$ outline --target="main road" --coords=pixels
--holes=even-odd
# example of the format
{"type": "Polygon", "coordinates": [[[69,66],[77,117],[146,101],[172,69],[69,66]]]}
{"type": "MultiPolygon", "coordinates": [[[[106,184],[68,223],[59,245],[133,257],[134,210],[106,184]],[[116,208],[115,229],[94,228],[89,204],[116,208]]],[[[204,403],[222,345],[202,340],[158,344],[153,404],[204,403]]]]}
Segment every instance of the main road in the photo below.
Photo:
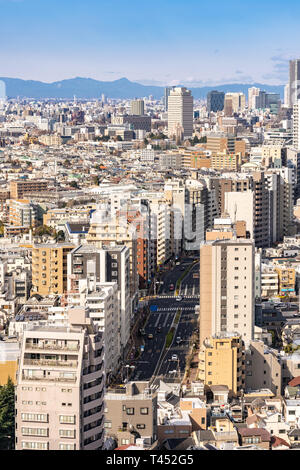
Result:
{"type": "Polygon", "coordinates": [[[166,275],[157,297],[149,301],[150,313],[148,321],[145,327],[144,344],[144,350],[138,360],[132,361],[129,364],[135,366],[130,380],[149,380],[155,376],[163,378],[167,378],[178,377],[184,373],[186,357],[190,347],[193,333],[198,327],[195,312],[195,306],[199,304],[199,279],[193,276],[199,271],[199,264],[195,264],[182,281],[180,292],[183,297],[182,301],[177,301],[174,292],[169,291],[170,284],[176,285],[177,281],[192,264],[196,260],[192,258],[184,258],[181,263],[177,265],[166,275]],[[174,334],[173,341],[168,351],[164,351],[166,337],[173,324],[176,330],[174,334]],[[181,311],[178,325],[174,324],[177,312],[181,311]],[[157,311],[151,311],[151,307],[155,309],[157,311]]]}

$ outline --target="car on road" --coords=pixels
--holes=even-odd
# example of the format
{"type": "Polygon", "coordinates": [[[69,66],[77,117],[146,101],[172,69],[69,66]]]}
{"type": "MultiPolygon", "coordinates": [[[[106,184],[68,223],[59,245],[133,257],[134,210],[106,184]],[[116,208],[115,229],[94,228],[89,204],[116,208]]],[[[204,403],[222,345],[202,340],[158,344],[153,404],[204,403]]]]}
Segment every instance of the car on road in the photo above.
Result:
{"type": "Polygon", "coordinates": [[[173,361],[177,361],[178,360],[178,356],[175,354],[173,354],[171,360],[173,361]]]}
{"type": "Polygon", "coordinates": [[[175,288],[174,284],[170,284],[169,289],[169,291],[174,291],[175,289],[175,288]]]}
{"type": "Polygon", "coordinates": [[[153,334],[148,334],[148,339],[153,339],[153,334]]]}
{"type": "Polygon", "coordinates": [[[181,271],[185,271],[185,267],[181,267],[180,270],[181,271]]]}
{"type": "Polygon", "coordinates": [[[146,333],[145,334],[145,330],[146,329],[142,328],[141,327],[140,332],[143,337],[146,333]]]}
{"type": "Polygon", "coordinates": [[[176,343],[179,344],[183,341],[182,340],[181,337],[177,337],[176,339],[176,343]]]}
{"type": "Polygon", "coordinates": [[[158,326],[157,328],[157,332],[161,332],[161,326],[158,326]]]}
{"type": "Polygon", "coordinates": [[[176,299],[177,303],[178,302],[183,300],[183,296],[177,296],[176,299]]]}

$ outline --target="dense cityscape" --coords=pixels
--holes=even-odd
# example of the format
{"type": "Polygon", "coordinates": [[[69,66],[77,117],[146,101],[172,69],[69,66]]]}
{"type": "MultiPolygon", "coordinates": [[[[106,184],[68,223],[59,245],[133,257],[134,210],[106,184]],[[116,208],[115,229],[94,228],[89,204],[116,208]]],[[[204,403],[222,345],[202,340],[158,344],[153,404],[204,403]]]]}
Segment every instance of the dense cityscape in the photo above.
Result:
{"type": "MultiPolygon", "coordinates": [[[[212,86],[204,95],[190,83],[156,87],[152,95],[140,94],[148,87],[122,79],[115,82],[112,97],[99,86],[94,97],[82,96],[76,79],[55,84],[0,78],[0,450],[81,451],[120,451],[153,452],[151,464],[171,462],[155,460],[155,455],[213,450],[300,450],[300,59],[288,58],[288,83],[284,86],[253,83],[212,86]],[[52,93],[45,98],[47,85],[52,93]]],[[[108,463],[138,465],[135,461],[118,459],[108,463]]]]}

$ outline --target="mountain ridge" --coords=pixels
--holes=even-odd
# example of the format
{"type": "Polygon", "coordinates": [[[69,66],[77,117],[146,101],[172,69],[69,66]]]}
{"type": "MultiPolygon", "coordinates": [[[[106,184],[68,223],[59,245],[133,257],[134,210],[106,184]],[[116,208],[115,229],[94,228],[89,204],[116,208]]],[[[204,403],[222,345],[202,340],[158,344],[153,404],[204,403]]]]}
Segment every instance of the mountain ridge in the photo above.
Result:
{"type": "MultiPolygon", "coordinates": [[[[91,99],[100,98],[103,93],[109,98],[122,99],[142,98],[151,95],[156,99],[160,99],[164,94],[164,87],[160,86],[144,85],[140,83],[131,81],[125,77],[112,81],[100,81],[95,79],[82,77],[76,77],[69,79],[65,79],[50,83],[34,80],[25,80],[17,78],[1,77],[0,78],[6,84],[6,94],[8,98],[22,98],[43,99],[47,98],[60,99],[73,99],[74,95],[79,99],[91,99]]],[[[251,84],[235,83],[214,86],[192,87],[183,84],[179,86],[185,86],[190,89],[195,99],[206,98],[207,93],[212,90],[228,92],[242,92],[246,94],[249,88],[254,86],[266,91],[280,93],[281,98],[283,98],[284,90],[284,85],[271,85],[255,83],[251,84]]]]}

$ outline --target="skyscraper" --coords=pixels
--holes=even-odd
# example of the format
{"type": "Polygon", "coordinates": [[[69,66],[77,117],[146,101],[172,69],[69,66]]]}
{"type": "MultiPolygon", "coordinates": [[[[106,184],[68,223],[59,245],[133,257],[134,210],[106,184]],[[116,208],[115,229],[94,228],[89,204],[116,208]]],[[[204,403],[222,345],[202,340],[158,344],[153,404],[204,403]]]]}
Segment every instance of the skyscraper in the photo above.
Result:
{"type": "Polygon", "coordinates": [[[193,134],[193,96],[191,95],[191,91],[183,87],[175,87],[174,89],[170,90],[170,94],[168,100],[168,135],[171,137],[177,134],[179,127],[181,130],[183,137],[191,137],[193,134]]]}
{"type": "Polygon", "coordinates": [[[290,60],[289,65],[289,78],[290,100],[290,106],[292,106],[296,103],[299,98],[300,100],[300,59],[295,59],[297,60],[290,60]]]}
{"type": "Polygon", "coordinates": [[[254,109],[256,105],[255,101],[255,97],[258,96],[259,96],[260,89],[255,87],[252,87],[248,89],[248,109],[254,109]]]}
{"type": "Polygon", "coordinates": [[[224,92],[220,92],[216,90],[212,90],[214,91],[210,91],[207,95],[207,110],[209,113],[212,112],[222,111],[224,108],[224,99],[225,95],[224,92]]]}
{"type": "Polygon", "coordinates": [[[2,102],[6,101],[6,85],[4,81],[0,80],[0,102],[2,102]]]}
{"type": "Polygon", "coordinates": [[[175,87],[166,87],[164,93],[164,100],[165,110],[167,113],[168,109],[168,98],[170,94],[170,91],[175,87]]]}

